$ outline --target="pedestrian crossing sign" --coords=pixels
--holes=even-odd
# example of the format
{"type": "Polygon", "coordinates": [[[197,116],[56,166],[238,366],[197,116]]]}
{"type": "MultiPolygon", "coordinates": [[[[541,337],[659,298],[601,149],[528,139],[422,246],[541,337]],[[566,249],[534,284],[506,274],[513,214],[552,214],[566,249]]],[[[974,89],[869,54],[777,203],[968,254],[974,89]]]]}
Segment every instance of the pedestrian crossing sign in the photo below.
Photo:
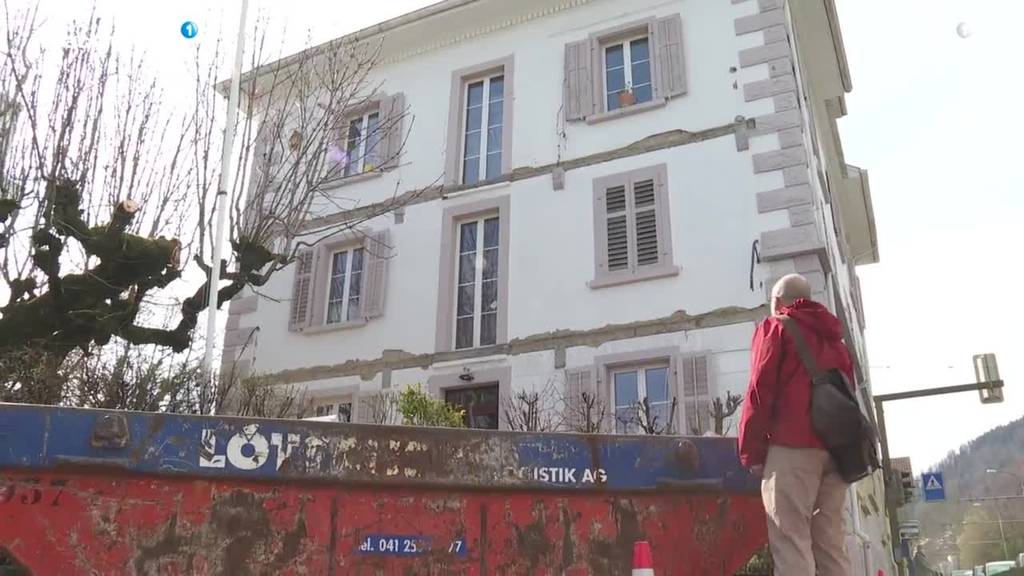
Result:
{"type": "Polygon", "coordinates": [[[945,494],[943,477],[941,472],[931,472],[922,474],[922,485],[924,496],[925,502],[945,501],[945,494]]]}

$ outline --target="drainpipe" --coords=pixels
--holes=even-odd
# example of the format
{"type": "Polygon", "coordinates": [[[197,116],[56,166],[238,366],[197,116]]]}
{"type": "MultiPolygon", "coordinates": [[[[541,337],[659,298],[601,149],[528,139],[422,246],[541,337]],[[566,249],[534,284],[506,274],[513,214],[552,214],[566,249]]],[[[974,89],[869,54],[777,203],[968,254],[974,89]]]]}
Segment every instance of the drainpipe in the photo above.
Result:
{"type": "Polygon", "coordinates": [[[870,539],[862,530],[859,503],[859,495],[855,485],[851,485],[848,487],[852,509],[853,527],[853,532],[855,536],[860,542],[863,559],[864,576],[873,576],[872,572],[870,548],[871,544],[870,539]]]}

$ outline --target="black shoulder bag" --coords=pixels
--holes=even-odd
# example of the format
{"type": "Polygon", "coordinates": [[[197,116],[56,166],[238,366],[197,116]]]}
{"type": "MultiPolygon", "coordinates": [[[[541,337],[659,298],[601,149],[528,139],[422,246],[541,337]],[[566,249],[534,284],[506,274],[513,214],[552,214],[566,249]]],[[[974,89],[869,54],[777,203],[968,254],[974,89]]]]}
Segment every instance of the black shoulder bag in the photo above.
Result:
{"type": "Polygon", "coordinates": [[[848,379],[842,371],[835,368],[821,371],[798,325],[791,317],[781,315],[777,317],[795,342],[798,355],[812,382],[812,389],[810,413],[813,427],[831,455],[843,480],[848,483],[853,483],[869,475],[880,466],[876,448],[877,434],[869,419],[861,410],[848,379]]]}

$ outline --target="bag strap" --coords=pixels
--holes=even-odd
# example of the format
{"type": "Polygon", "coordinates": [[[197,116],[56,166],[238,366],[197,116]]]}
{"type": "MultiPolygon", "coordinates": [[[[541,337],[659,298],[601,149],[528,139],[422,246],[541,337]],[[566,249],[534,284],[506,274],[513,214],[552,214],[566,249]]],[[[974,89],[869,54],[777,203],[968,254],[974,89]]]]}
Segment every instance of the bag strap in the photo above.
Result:
{"type": "Polygon", "coordinates": [[[785,332],[788,332],[793,339],[796,345],[797,352],[805,368],[813,380],[820,378],[822,373],[798,325],[791,317],[784,315],[777,315],[776,317],[781,323],[785,332]]]}

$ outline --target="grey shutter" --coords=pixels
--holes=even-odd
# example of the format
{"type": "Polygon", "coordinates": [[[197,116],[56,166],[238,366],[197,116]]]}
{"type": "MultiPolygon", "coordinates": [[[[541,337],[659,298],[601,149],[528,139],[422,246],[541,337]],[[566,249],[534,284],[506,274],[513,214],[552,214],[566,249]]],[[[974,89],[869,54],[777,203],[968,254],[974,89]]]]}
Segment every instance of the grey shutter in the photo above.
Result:
{"type": "Polygon", "coordinates": [[[594,112],[595,104],[593,87],[594,83],[592,41],[588,39],[565,45],[563,105],[566,120],[581,120],[594,112]]]}
{"type": "Polygon", "coordinates": [[[315,268],[314,255],[314,249],[306,248],[299,251],[296,255],[292,295],[289,318],[289,331],[299,331],[308,326],[311,308],[311,295],[315,268]]]}
{"type": "Polygon", "coordinates": [[[358,397],[357,402],[358,406],[355,407],[355,422],[363,424],[373,424],[378,423],[376,420],[375,409],[377,404],[376,399],[377,394],[366,394],[358,397]]]}
{"type": "Polygon", "coordinates": [[[627,186],[623,183],[606,188],[601,196],[602,209],[604,213],[604,238],[605,242],[604,251],[606,257],[604,261],[609,272],[615,272],[629,269],[630,264],[629,253],[629,220],[627,194],[627,186]]]}
{"type": "Polygon", "coordinates": [[[682,22],[679,13],[671,16],[659,19],[653,25],[655,40],[655,74],[658,84],[658,96],[668,98],[685,94],[686,89],[685,61],[682,34],[682,22]]]}
{"type": "Polygon", "coordinates": [[[398,167],[403,146],[405,142],[404,117],[406,112],[404,93],[397,93],[382,100],[380,108],[380,126],[386,131],[380,145],[382,146],[381,155],[382,162],[381,169],[392,169],[398,167]]]}
{"type": "Polygon", "coordinates": [[[584,430],[585,418],[585,404],[583,396],[585,392],[593,398],[596,392],[594,385],[593,372],[590,368],[566,370],[565,411],[565,420],[568,430],[578,432],[584,430]]]}
{"type": "Polygon", "coordinates": [[[684,425],[683,434],[691,435],[701,435],[712,430],[713,426],[711,414],[712,404],[711,391],[709,379],[709,369],[708,356],[703,355],[691,357],[683,357],[679,363],[682,376],[679,380],[682,389],[679,402],[684,414],[684,425]]]}
{"type": "Polygon", "coordinates": [[[659,207],[656,177],[652,174],[650,177],[632,181],[634,232],[635,230],[635,251],[637,267],[656,265],[661,261],[659,207]]]}
{"type": "Polygon", "coordinates": [[[388,263],[391,257],[389,234],[388,230],[384,229],[368,234],[364,242],[364,258],[363,287],[361,304],[362,308],[362,316],[366,318],[374,318],[383,315],[384,311],[388,263]]]}

